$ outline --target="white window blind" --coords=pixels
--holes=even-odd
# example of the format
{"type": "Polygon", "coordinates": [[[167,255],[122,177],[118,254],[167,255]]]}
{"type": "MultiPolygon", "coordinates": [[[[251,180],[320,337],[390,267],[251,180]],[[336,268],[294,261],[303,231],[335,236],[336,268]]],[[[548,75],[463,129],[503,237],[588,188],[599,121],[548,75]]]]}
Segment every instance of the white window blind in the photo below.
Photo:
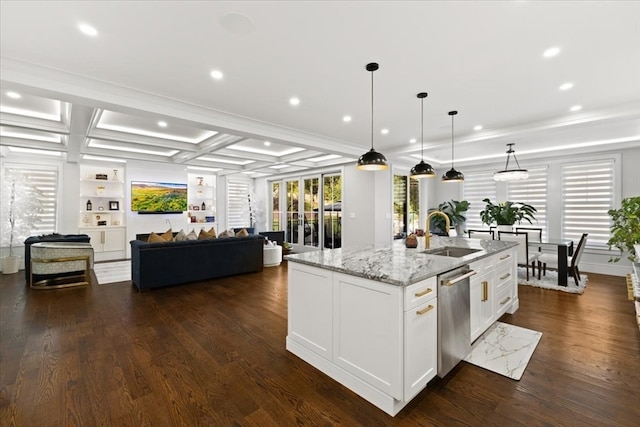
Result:
{"type": "Polygon", "coordinates": [[[542,228],[543,232],[543,239],[547,239],[547,190],[548,168],[546,167],[532,168],[528,169],[529,175],[528,179],[520,181],[511,181],[507,183],[507,201],[526,203],[532,205],[537,211],[534,215],[537,221],[533,221],[533,225],[524,220],[521,224],[516,224],[516,226],[542,228]]]}
{"type": "Polygon", "coordinates": [[[607,211],[613,208],[615,203],[614,159],[606,159],[598,161],[562,165],[562,197],[563,201],[562,216],[562,238],[570,239],[577,243],[583,233],[588,233],[587,246],[596,247],[605,247],[610,235],[610,228],[611,222],[607,211]]]}
{"type": "Polygon", "coordinates": [[[251,225],[249,197],[251,190],[251,181],[227,179],[227,227],[231,228],[250,227],[251,225]]]}
{"type": "Polygon", "coordinates": [[[484,210],[486,204],[481,200],[488,198],[494,203],[496,203],[496,183],[493,177],[493,172],[470,172],[465,174],[465,178],[463,186],[463,199],[470,203],[469,209],[466,214],[466,229],[476,229],[487,228],[489,227],[481,222],[480,215],[480,211],[484,210]]]}
{"type": "Polygon", "coordinates": [[[8,165],[3,169],[2,184],[2,246],[8,245],[10,238],[10,223],[8,219],[11,201],[12,185],[15,177],[15,197],[13,211],[16,218],[13,239],[13,245],[21,245],[27,237],[34,235],[49,234],[56,231],[58,172],[56,167],[20,165],[8,165]]]}

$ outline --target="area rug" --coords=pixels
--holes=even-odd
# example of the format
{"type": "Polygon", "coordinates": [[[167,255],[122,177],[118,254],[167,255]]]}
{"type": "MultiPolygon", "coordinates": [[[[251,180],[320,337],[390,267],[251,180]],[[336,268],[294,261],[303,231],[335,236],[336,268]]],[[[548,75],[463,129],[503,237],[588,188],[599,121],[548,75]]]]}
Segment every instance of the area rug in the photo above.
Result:
{"type": "Polygon", "coordinates": [[[116,262],[95,263],[93,269],[99,285],[127,281],[131,280],[131,261],[118,261],[116,262]]]}
{"type": "Polygon", "coordinates": [[[543,333],[500,322],[496,322],[473,343],[471,352],[464,360],[469,363],[515,380],[520,380],[543,333]]]}
{"type": "Polygon", "coordinates": [[[526,280],[526,269],[522,267],[518,267],[518,284],[566,292],[580,294],[584,293],[588,279],[587,274],[581,273],[581,277],[580,286],[576,287],[573,277],[568,277],[568,286],[561,286],[557,285],[558,275],[557,271],[553,271],[547,270],[546,275],[542,276],[539,281],[536,274],[535,278],[530,272],[529,281],[526,280]]]}

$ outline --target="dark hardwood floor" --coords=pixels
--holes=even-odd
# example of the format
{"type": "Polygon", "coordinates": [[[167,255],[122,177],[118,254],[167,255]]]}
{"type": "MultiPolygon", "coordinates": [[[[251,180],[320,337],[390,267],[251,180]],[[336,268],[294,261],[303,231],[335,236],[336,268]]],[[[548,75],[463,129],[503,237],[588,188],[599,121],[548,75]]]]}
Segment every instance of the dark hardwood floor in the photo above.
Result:
{"type": "Polygon", "coordinates": [[[25,285],[23,272],[0,276],[0,426],[283,426],[332,425],[363,426],[389,425],[552,426],[637,426],[640,421],[640,335],[623,278],[592,274],[583,296],[520,286],[520,309],[515,315],[505,315],[501,321],[543,332],[542,338],[521,380],[515,381],[462,362],[444,380],[436,379],[395,417],[391,417],[284,350],[287,327],[287,277],[285,264],[259,273],[139,293],[127,282],[92,286],[55,290],[31,290],[25,285]]]}

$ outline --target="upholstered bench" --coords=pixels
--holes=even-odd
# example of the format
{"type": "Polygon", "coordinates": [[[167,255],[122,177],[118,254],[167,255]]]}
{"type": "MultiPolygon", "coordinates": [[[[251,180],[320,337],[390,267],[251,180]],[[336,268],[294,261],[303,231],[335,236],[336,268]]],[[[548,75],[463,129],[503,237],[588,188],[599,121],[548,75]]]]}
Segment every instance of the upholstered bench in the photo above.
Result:
{"type": "Polygon", "coordinates": [[[93,249],[90,243],[70,242],[40,242],[31,244],[30,270],[29,286],[34,289],[52,289],[76,286],[83,286],[90,284],[90,270],[93,266],[93,249]],[[34,275],[47,277],[40,280],[34,281],[34,275]],[[78,273],[74,275],[67,275],[74,272],[78,273]]]}

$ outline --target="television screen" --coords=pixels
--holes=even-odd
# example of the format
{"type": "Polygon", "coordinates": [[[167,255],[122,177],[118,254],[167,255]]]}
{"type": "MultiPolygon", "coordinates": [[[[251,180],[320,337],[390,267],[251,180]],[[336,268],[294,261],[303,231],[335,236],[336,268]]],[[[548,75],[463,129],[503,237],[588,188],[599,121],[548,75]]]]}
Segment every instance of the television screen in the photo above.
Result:
{"type": "Polygon", "coordinates": [[[151,182],[131,181],[131,210],[136,211],[140,214],[147,213],[181,213],[187,210],[188,199],[187,198],[187,184],[179,183],[151,182]]]}

